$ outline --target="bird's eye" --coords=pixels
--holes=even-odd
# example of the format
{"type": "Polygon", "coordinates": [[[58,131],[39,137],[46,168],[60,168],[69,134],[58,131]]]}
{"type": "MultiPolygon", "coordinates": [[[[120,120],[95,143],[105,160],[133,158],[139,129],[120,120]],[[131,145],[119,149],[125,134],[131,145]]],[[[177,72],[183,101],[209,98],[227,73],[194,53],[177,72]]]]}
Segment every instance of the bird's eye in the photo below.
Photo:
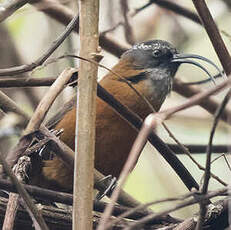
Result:
{"type": "Polygon", "coordinates": [[[160,49],[155,49],[153,52],[153,56],[156,57],[162,56],[161,55],[162,53],[160,49]]]}

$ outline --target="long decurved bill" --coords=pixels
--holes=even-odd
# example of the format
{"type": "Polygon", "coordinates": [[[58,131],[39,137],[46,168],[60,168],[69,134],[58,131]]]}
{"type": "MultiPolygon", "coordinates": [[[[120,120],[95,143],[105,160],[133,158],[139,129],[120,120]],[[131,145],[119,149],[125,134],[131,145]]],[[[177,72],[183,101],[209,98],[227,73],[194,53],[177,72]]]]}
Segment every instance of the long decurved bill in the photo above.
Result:
{"type": "Polygon", "coordinates": [[[223,76],[223,74],[222,72],[217,65],[210,60],[202,56],[193,54],[175,54],[172,59],[171,62],[179,63],[181,64],[186,63],[194,65],[202,69],[209,77],[213,82],[215,85],[215,80],[213,76],[208,72],[208,70],[199,63],[193,60],[192,60],[188,58],[198,59],[206,62],[210,64],[214,67],[215,67],[217,71],[218,71],[221,76],[223,76]]]}

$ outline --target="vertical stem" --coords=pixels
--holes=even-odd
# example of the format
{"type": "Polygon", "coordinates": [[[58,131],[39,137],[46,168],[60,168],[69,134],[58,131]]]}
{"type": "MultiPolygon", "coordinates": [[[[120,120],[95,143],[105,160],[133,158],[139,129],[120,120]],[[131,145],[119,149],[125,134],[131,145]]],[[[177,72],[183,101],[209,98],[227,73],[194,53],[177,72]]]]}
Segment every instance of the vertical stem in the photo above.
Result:
{"type": "MultiPolygon", "coordinates": [[[[72,229],[77,230],[91,230],[92,228],[93,191],[94,160],[95,140],[95,128],[96,106],[97,65],[88,62],[80,61],[77,101],[76,140],[75,139],[76,147],[75,156],[74,183],[74,191],[73,195],[74,200],[73,219],[73,225],[72,229]]],[[[80,56],[87,58],[92,58],[92,55],[98,51],[98,28],[99,0],[79,0],[80,22],[80,56]]]]}

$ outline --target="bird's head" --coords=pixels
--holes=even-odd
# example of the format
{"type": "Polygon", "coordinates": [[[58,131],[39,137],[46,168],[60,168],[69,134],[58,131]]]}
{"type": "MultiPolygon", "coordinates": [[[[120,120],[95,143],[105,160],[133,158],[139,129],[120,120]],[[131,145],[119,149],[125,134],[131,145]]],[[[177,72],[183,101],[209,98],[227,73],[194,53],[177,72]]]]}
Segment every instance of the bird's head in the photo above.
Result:
{"type": "MultiPolygon", "coordinates": [[[[142,69],[157,68],[161,66],[169,65],[174,55],[178,53],[176,49],[169,43],[165,41],[159,40],[154,40],[150,41],[139,43],[135,45],[130,49],[122,55],[122,59],[129,59],[130,61],[136,69],[142,69]]],[[[174,63],[175,69],[179,64],[174,63]]]]}
{"type": "Polygon", "coordinates": [[[177,51],[175,47],[168,42],[161,40],[152,40],[145,42],[139,43],[135,45],[130,49],[123,54],[121,58],[123,60],[129,60],[129,61],[134,69],[152,71],[152,77],[154,78],[165,77],[169,77],[173,78],[179,66],[184,63],[192,64],[200,68],[207,73],[209,77],[213,80],[212,76],[210,74],[205,67],[204,67],[199,63],[191,59],[199,59],[208,63],[212,65],[221,73],[219,69],[213,62],[206,58],[198,55],[190,54],[182,54],[177,51]]]}

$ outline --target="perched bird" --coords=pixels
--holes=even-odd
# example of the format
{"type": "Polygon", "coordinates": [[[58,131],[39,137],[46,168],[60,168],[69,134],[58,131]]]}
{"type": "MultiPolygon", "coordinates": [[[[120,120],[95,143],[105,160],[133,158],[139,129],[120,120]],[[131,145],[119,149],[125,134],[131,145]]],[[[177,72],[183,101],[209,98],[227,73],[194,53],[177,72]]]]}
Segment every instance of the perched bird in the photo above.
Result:
{"type": "MultiPolygon", "coordinates": [[[[123,54],[118,62],[112,69],[112,71],[123,77],[132,84],[134,88],[147,98],[156,111],[158,111],[171,90],[173,78],[180,64],[185,62],[187,63],[196,64],[201,67],[198,63],[187,58],[193,57],[205,60],[205,58],[194,55],[180,55],[177,51],[170,43],[160,40],[154,40],[137,44],[123,54]]],[[[110,175],[118,177],[127,158],[133,143],[138,133],[107,104],[97,97],[96,124],[96,137],[95,160],[95,168],[105,175],[110,175]]],[[[127,83],[119,78],[115,74],[109,73],[100,81],[100,85],[102,86],[119,101],[141,117],[144,118],[152,111],[148,105],[129,87],[127,83]]],[[[51,160],[45,161],[42,168],[41,177],[38,183],[45,187],[59,189],[65,191],[72,190],[73,182],[73,171],[65,165],[61,159],[55,157],[51,160]]],[[[56,129],[65,129],[60,138],[64,142],[74,150],[75,136],[75,126],[76,110],[75,106],[72,110],[65,114],[61,121],[57,124],[56,129]]]]}

